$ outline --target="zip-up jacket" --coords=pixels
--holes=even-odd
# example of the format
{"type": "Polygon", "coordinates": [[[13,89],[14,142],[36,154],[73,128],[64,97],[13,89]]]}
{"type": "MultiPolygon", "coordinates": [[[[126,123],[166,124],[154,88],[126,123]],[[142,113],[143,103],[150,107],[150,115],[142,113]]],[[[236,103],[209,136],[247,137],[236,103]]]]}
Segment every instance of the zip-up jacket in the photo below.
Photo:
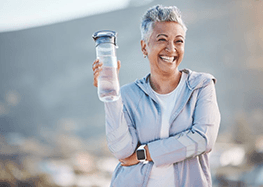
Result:
{"type": "Polygon", "coordinates": [[[148,83],[150,74],[141,79],[129,84],[125,85],[121,88],[121,96],[119,100],[105,104],[106,134],[109,149],[117,159],[123,159],[128,157],[133,154],[136,149],[138,144],[147,144],[153,161],[146,164],[141,163],[131,166],[125,167],[118,164],[113,174],[111,187],[147,187],[147,184],[153,164],[157,167],[168,164],[173,164],[174,168],[175,182],[175,187],[201,187],[212,186],[208,154],[212,149],[215,143],[218,133],[220,121],[220,114],[216,97],[215,84],[216,80],[211,74],[195,72],[185,68],[182,72],[187,74],[187,78],[179,95],[177,100],[171,103],[174,107],[170,120],[169,138],[160,139],[161,119],[161,107],[158,102],[148,83]]]}

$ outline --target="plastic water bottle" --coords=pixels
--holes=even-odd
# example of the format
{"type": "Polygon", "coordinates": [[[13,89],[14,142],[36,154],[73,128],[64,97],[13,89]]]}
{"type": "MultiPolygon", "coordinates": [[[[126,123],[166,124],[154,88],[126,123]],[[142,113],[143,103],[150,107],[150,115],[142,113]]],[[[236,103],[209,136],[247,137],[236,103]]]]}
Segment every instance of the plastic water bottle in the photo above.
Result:
{"type": "Polygon", "coordinates": [[[118,77],[117,67],[116,46],[116,37],[117,33],[113,31],[107,30],[101,30],[103,31],[98,31],[94,33],[92,37],[95,41],[96,45],[96,55],[100,62],[103,62],[102,70],[98,78],[98,96],[101,101],[106,102],[110,102],[118,100],[120,96],[120,89],[118,77]]]}

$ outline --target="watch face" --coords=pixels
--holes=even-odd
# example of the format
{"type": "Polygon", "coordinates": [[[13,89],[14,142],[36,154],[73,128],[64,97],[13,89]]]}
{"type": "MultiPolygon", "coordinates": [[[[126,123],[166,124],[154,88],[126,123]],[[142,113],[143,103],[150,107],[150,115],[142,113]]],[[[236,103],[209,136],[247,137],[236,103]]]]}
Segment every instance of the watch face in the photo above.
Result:
{"type": "Polygon", "coordinates": [[[140,160],[144,160],[145,158],[144,150],[137,150],[137,159],[140,160]]]}

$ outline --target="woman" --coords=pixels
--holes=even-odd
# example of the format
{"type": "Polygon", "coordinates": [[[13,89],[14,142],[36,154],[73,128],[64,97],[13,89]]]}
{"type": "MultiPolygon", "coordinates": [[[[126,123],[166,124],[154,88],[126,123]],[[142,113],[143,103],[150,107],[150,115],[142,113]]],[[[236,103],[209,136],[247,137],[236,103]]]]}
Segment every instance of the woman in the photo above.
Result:
{"type": "MultiPolygon", "coordinates": [[[[165,7],[159,5],[150,8],[142,18],[141,29],[142,36],[141,45],[141,49],[144,56],[148,58],[150,66],[150,74],[143,78],[132,83],[126,85],[121,88],[121,98],[115,102],[105,103],[106,125],[106,132],[109,149],[120,162],[113,175],[111,186],[152,187],[163,186],[174,186],[178,187],[187,186],[212,186],[208,154],[214,145],[218,132],[220,120],[220,115],[217,103],[214,83],[216,82],[212,75],[204,73],[199,73],[186,69],[179,71],[178,67],[182,60],[184,55],[184,51],[186,28],[181,18],[180,12],[175,6],[169,7],[165,7]]],[[[97,86],[97,79],[101,69],[102,63],[97,60],[93,63],[94,79],[94,85],[97,86]]],[[[120,67],[120,61],[118,61],[118,70],[120,67]]]]}

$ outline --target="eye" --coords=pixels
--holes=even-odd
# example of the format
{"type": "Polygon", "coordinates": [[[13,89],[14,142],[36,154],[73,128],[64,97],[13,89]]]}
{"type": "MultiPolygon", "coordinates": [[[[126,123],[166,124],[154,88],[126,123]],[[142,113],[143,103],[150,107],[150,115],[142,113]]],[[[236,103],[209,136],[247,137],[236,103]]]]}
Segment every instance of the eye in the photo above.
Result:
{"type": "Polygon", "coordinates": [[[166,39],[165,38],[162,38],[158,39],[158,41],[166,41],[166,39]]]}
{"type": "Polygon", "coordinates": [[[176,43],[184,43],[184,41],[182,40],[177,40],[176,43]]]}

